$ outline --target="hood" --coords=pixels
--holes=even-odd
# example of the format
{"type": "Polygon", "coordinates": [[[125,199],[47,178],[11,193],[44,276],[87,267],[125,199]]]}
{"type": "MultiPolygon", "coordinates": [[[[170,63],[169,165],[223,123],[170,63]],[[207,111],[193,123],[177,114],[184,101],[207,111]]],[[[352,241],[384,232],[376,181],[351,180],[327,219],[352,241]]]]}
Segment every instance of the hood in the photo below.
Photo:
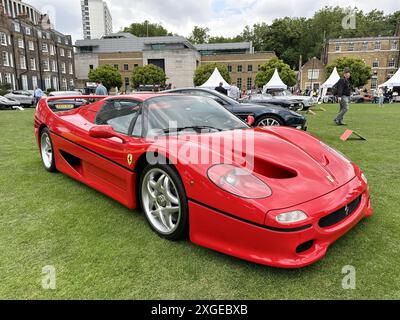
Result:
{"type": "MultiPolygon", "coordinates": [[[[233,163],[238,166],[245,166],[252,169],[252,173],[269,185],[272,190],[272,196],[261,200],[266,209],[275,209],[291,207],[299,204],[299,197],[303,203],[315,199],[333,191],[353,179],[355,175],[355,169],[352,163],[323,144],[317,139],[299,130],[281,127],[264,127],[255,129],[237,130],[249,134],[246,138],[236,135],[232,131],[210,134],[173,136],[168,137],[170,150],[177,148],[177,154],[182,155],[182,148],[186,152],[190,146],[208,155],[208,159],[213,159],[213,163],[189,164],[190,168],[207,177],[207,170],[215,163],[215,159],[220,163],[233,163]],[[242,145],[242,150],[239,150],[238,160],[226,157],[226,153],[223,149],[222,144],[215,144],[215,139],[222,141],[225,146],[242,145]],[[253,143],[254,147],[246,149],[245,143],[253,143]],[[246,162],[241,161],[241,155],[245,156],[246,162]]],[[[234,153],[234,148],[229,149],[234,153]]]]}

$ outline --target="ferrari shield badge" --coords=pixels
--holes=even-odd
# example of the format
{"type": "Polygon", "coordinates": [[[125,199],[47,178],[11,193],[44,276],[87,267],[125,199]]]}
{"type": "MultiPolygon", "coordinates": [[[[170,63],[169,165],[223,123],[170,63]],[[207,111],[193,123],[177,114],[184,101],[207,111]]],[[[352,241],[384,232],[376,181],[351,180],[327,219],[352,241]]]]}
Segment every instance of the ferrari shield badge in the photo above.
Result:
{"type": "Polygon", "coordinates": [[[132,154],[128,154],[127,159],[128,165],[131,166],[133,161],[133,157],[132,154]]]}
{"type": "Polygon", "coordinates": [[[332,183],[336,182],[335,181],[333,177],[329,175],[328,174],[327,179],[332,183]]]}

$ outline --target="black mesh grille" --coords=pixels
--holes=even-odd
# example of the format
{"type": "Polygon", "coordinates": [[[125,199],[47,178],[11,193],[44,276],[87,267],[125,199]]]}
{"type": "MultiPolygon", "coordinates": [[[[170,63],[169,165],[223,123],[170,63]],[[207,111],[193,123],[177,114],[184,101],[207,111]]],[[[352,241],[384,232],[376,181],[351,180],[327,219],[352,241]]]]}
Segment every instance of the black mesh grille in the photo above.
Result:
{"type": "Polygon", "coordinates": [[[346,206],[324,217],[319,220],[319,227],[324,228],[332,226],[338,223],[346,218],[352,214],[357,208],[361,200],[361,194],[360,196],[346,206]]]}

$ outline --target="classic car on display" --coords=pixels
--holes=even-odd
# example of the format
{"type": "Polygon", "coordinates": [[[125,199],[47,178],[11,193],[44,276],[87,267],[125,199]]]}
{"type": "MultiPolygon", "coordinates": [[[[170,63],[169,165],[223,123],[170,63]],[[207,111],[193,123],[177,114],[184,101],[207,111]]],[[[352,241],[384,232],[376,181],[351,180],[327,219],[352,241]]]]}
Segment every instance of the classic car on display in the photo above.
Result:
{"type": "Polygon", "coordinates": [[[4,96],[7,98],[19,102],[21,106],[28,107],[32,106],[34,103],[34,98],[32,93],[28,91],[20,90],[14,90],[4,96]]]}
{"type": "MultiPolygon", "coordinates": [[[[372,214],[367,179],[357,166],[340,153],[304,131],[286,127],[251,127],[212,99],[205,97],[171,94],[137,94],[128,96],[102,97],[91,96],[69,97],[47,97],[39,102],[35,116],[35,132],[44,168],[50,172],[59,171],[107,195],[131,209],[141,208],[152,230],[160,236],[170,240],[189,238],[194,243],[233,256],[260,264],[288,268],[304,267],[322,258],[331,244],[352,228],[362,219],[372,214]],[[55,100],[76,99],[100,99],[84,106],[66,110],[48,107],[55,100]],[[194,156],[201,153],[201,159],[194,156]]],[[[247,122],[251,123],[255,120],[250,115],[247,122]]]]}
{"type": "Polygon", "coordinates": [[[248,96],[244,99],[241,100],[242,103],[248,103],[266,105],[275,105],[295,111],[299,111],[303,110],[303,105],[301,101],[302,100],[293,100],[275,99],[272,95],[268,94],[253,94],[249,96],[248,96]]]}
{"type": "Polygon", "coordinates": [[[166,93],[175,93],[188,94],[198,96],[208,97],[213,99],[228,110],[239,117],[244,120],[249,116],[253,116],[255,119],[254,126],[287,126],[305,130],[306,128],[306,117],[286,108],[277,105],[265,103],[261,104],[251,103],[241,103],[229,97],[214,90],[205,88],[184,88],[182,89],[176,89],[164,91],[166,93]]]}

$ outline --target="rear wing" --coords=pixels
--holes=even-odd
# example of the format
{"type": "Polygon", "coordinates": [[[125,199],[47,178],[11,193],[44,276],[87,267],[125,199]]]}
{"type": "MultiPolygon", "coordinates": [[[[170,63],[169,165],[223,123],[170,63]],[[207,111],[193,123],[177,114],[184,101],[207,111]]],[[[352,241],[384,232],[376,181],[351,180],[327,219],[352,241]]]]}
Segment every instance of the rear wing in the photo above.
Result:
{"type": "Polygon", "coordinates": [[[52,96],[43,98],[39,101],[42,103],[45,103],[53,112],[66,111],[78,108],[89,104],[99,100],[103,100],[109,96],[95,95],[77,95],[75,96],[52,96]]]}

